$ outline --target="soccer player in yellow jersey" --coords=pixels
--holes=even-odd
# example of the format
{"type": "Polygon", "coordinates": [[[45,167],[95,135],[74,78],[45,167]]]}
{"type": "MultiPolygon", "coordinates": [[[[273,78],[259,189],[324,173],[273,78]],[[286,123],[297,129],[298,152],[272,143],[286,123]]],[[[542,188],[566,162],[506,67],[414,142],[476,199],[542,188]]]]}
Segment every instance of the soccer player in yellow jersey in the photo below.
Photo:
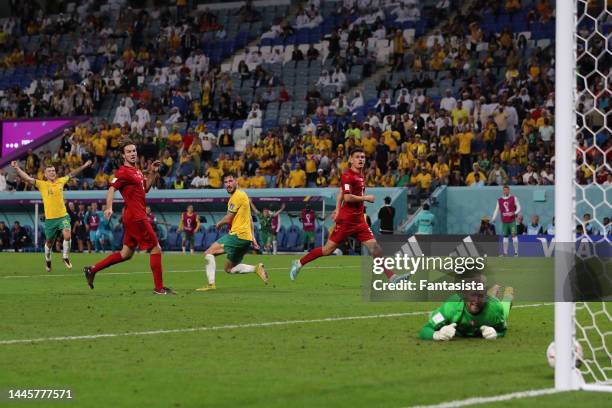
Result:
{"type": "Polygon", "coordinates": [[[246,193],[238,188],[236,176],[232,172],[223,176],[224,185],[230,196],[228,203],[228,213],[214,226],[218,229],[227,223],[230,227],[229,234],[222,237],[210,246],[205,253],[206,267],[207,285],[197,289],[199,291],[208,291],[216,289],[215,280],[216,265],[215,256],[227,253],[227,259],[224,266],[225,273],[237,274],[256,272],[266,285],[269,279],[262,263],[251,265],[241,263],[244,256],[250,248],[259,249],[259,245],[254,237],[250,201],[246,193]]]}
{"type": "Polygon", "coordinates": [[[69,253],[71,241],[71,229],[70,220],[65,205],[63,194],[64,185],[73,177],[91,165],[91,160],[81,166],[71,171],[68,175],[58,178],[54,166],[47,166],[44,171],[44,178],[47,180],[34,179],[21,169],[16,161],[12,161],[11,165],[22,179],[36,187],[40,192],[42,197],[45,217],[45,223],[44,227],[46,240],[44,250],[47,272],[51,272],[51,250],[56,238],[63,233],[63,263],[69,269],[73,268],[69,258],[69,253]]]}

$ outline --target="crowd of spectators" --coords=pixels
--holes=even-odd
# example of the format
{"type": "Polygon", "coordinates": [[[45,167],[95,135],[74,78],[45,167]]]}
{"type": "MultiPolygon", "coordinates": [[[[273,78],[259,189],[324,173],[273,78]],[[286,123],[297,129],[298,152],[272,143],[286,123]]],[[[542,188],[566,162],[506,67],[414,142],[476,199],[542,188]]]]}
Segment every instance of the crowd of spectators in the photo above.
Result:
{"type": "MultiPolygon", "coordinates": [[[[159,157],[162,161],[162,176],[156,188],[220,188],[224,172],[237,172],[242,188],[339,186],[341,172],[348,167],[348,154],[353,147],[363,147],[367,155],[366,186],[410,187],[419,199],[440,184],[475,186],[510,184],[533,185],[554,183],[554,86],[553,47],[542,49],[508,30],[495,34],[482,29],[484,15],[518,11],[514,1],[479,0],[444,21],[438,29],[408,45],[401,31],[387,31],[370,2],[342,1],[340,11],[361,14],[352,24],[345,22],[329,38],[328,58],[334,59],[333,72],[322,72],[319,86],[338,84],[335,98],[325,100],[317,86],[307,92],[305,115],[264,131],[258,139],[236,152],[232,130],[209,131],[210,122],[244,120],[243,129],[249,132],[262,126],[263,111],[268,103],[291,99],[284,87],[277,95],[272,88],[282,84],[255,52],[239,68],[241,80],[255,79],[255,98],[250,105],[241,100],[230,77],[198,50],[200,42],[223,33],[211,12],[173,14],[165,9],[137,13],[128,8],[118,10],[116,24],[109,24],[110,15],[94,17],[85,11],[56,19],[44,18],[26,5],[21,19],[5,23],[0,45],[5,52],[5,67],[48,60],[60,65],[54,76],[37,79],[26,90],[12,89],[4,92],[0,102],[3,117],[21,117],[92,114],[95,118],[66,132],[57,151],[29,152],[24,159],[26,172],[40,178],[43,166],[54,165],[61,176],[91,158],[95,163],[80,179],[69,182],[67,189],[104,189],[122,160],[117,148],[120,137],[129,137],[138,143],[143,168],[159,157]],[[361,90],[347,92],[345,72],[356,58],[366,62],[371,55],[355,46],[359,35],[389,37],[393,50],[388,69],[377,85],[378,101],[365,101],[361,90]],[[99,72],[93,73],[81,57],[95,46],[85,39],[94,32],[103,39],[96,50],[108,60],[99,72]],[[54,49],[54,37],[77,26],[83,34],[81,44],[75,51],[54,49]],[[41,47],[30,56],[9,57],[23,52],[14,40],[22,32],[42,34],[41,47]],[[122,96],[111,122],[94,116],[97,108],[108,93],[122,96]],[[151,38],[149,28],[152,20],[160,20],[160,32],[151,38]],[[427,92],[443,83],[450,85],[437,97],[427,92]],[[119,54],[116,44],[119,37],[129,45],[119,54]],[[199,84],[199,98],[191,94],[193,82],[199,84]],[[164,92],[158,96],[150,90],[163,85],[164,92]],[[152,77],[151,88],[144,80],[152,77]]],[[[589,89],[579,98],[579,124],[592,130],[579,133],[578,176],[581,183],[611,183],[610,173],[604,165],[610,142],[603,120],[609,111],[609,94],[601,77],[596,75],[584,84],[589,89]]],[[[297,16],[296,25],[318,24],[318,1],[309,1],[297,16]]],[[[528,13],[530,20],[545,23],[554,17],[547,0],[541,0],[528,13]]],[[[416,18],[412,1],[398,2],[394,13],[399,19],[416,18]]],[[[0,188],[29,189],[19,178],[0,176],[0,188]]],[[[249,5],[239,10],[236,19],[258,19],[249,5]]],[[[594,40],[585,46],[592,54],[605,45],[594,40]]],[[[314,61],[322,58],[312,46],[306,57],[314,61]]],[[[447,2],[440,2],[440,9],[448,9],[447,2]]]]}

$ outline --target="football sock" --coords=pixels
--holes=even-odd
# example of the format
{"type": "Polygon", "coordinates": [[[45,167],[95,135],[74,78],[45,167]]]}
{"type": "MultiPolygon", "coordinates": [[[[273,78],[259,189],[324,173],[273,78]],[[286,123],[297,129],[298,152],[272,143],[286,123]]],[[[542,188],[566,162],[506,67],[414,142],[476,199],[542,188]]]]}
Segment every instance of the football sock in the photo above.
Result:
{"type": "Polygon", "coordinates": [[[101,270],[111,266],[117,263],[124,261],[122,257],[120,252],[116,252],[111,254],[99,262],[92,266],[91,270],[94,274],[100,271],[101,270]]]}
{"type": "Polygon", "coordinates": [[[163,288],[162,267],[161,256],[161,252],[156,254],[150,254],[150,265],[153,276],[155,286],[155,290],[159,290],[163,288]]]}
{"type": "Polygon", "coordinates": [[[68,258],[69,253],[71,244],[71,241],[69,240],[64,240],[63,243],[63,253],[62,251],[63,257],[64,259],[68,258]]]}
{"type": "Polygon", "coordinates": [[[256,268],[256,266],[252,265],[242,264],[238,264],[229,271],[233,274],[237,273],[242,274],[255,272],[256,268]]]}
{"type": "Polygon", "coordinates": [[[323,256],[322,249],[322,247],[317,247],[308,253],[303,257],[300,260],[300,264],[303,266],[308,263],[315,260],[316,259],[323,256]]]}
{"type": "Polygon", "coordinates": [[[503,240],[503,251],[504,255],[508,255],[508,251],[509,243],[508,237],[504,237],[503,240]]]}
{"type": "Polygon", "coordinates": [[[277,240],[273,240],[272,244],[273,248],[273,254],[276,255],[277,253],[277,240]]]}
{"type": "Polygon", "coordinates": [[[513,243],[514,253],[516,256],[518,253],[519,242],[517,237],[515,235],[512,239],[513,243]]]}
{"type": "Polygon", "coordinates": [[[51,261],[51,248],[47,246],[47,245],[45,242],[44,248],[44,252],[45,260],[49,262],[51,261]]]}
{"type": "Polygon", "coordinates": [[[385,276],[389,279],[391,279],[394,275],[395,277],[395,273],[389,269],[383,266],[383,272],[385,276]]]}
{"type": "Polygon", "coordinates": [[[205,259],[207,262],[206,269],[206,273],[209,285],[210,284],[215,284],[215,276],[216,266],[215,259],[214,255],[210,254],[206,254],[208,255],[205,255],[205,259]]]}

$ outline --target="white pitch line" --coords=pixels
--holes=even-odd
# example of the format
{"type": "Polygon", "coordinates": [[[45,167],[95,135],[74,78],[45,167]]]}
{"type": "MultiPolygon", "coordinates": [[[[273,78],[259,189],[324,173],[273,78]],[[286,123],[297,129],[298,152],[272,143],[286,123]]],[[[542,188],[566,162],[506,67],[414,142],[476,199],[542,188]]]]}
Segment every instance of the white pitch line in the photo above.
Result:
{"type": "MultiPolygon", "coordinates": [[[[15,275],[3,276],[4,279],[29,278],[44,277],[73,277],[77,276],[82,278],[84,276],[80,271],[75,273],[65,274],[55,274],[51,273],[32,275],[15,275]]],[[[151,274],[151,271],[139,271],[135,272],[104,272],[96,275],[96,279],[101,276],[122,275],[151,274]]],[[[204,268],[199,269],[173,270],[162,271],[165,273],[176,273],[205,272],[204,268]]],[[[306,267],[305,270],[320,269],[338,269],[338,266],[321,266],[317,267],[306,267]]],[[[283,267],[278,267],[274,268],[266,268],[266,270],[288,270],[291,268],[283,267]]],[[[357,269],[361,266],[353,266],[351,267],[343,267],[340,269],[357,269]]],[[[215,272],[224,272],[221,268],[215,272]]]]}
{"type": "MultiPolygon", "coordinates": [[[[430,311],[419,311],[417,312],[391,313],[387,314],[335,317],[305,320],[300,320],[278,321],[255,323],[238,324],[204,327],[173,329],[167,329],[135,332],[111,333],[88,335],[37,338],[27,339],[0,340],[0,345],[22,344],[26,344],[56,341],[88,340],[92,339],[150,335],[180,333],[198,332],[237,329],[266,327],[287,325],[343,321],[412,316],[425,315],[431,313],[430,311]]],[[[512,308],[525,308],[552,305],[552,303],[540,303],[514,306],[512,308]]]]}
{"type": "Polygon", "coordinates": [[[441,403],[440,404],[428,405],[413,406],[409,408],[455,408],[473,405],[477,405],[491,403],[506,401],[517,399],[547,395],[563,392],[552,388],[548,388],[544,389],[523,391],[489,397],[474,397],[462,400],[458,400],[441,403]]]}

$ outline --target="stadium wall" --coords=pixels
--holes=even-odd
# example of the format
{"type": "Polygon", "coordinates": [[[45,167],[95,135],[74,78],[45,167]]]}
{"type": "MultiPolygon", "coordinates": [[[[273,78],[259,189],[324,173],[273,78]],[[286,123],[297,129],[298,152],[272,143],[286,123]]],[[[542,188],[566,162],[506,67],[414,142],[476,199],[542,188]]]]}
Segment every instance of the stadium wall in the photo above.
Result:
{"type": "MultiPolygon", "coordinates": [[[[209,212],[212,220],[216,218],[215,213],[221,214],[225,212],[228,195],[224,189],[190,189],[188,190],[152,190],[147,195],[147,202],[159,218],[171,223],[177,222],[179,213],[184,210],[187,205],[193,204],[196,211],[204,213],[209,212]]],[[[327,216],[334,210],[338,188],[299,188],[297,189],[246,189],[247,194],[257,203],[259,199],[277,209],[281,203],[292,203],[287,209],[294,212],[303,207],[305,203],[311,201],[313,210],[320,212],[324,201],[327,216]]],[[[16,220],[29,225],[34,225],[34,203],[42,204],[39,192],[1,192],[0,197],[0,220],[11,223],[16,220]]],[[[396,211],[395,225],[398,226],[404,219],[401,214],[407,214],[407,197],[406,190],[401,188],[368,188],[367,193],[376,196],[376,203],[366,206],[366,210],[372,221],[372,231],[378,231],[378,210],[382,206],[384,198],[389,196],[396,211]]],[[[65,201],[78,201],[87,203],[95,201],[101,204],[105,201],[106,193],[104,189],[94,191],[64,191],[65,201]]],[[[115,213],[120,213],[122,201],[120,195],[116,193],[115,200],[116,204],[115,213]]],[[[325,224],[330,227],[330,221],[328,217],[325,224]]],[[[42,206],[39,211],[42,215],[42,206]]]]}
{"type": "MultiPolygon", "coordinates": [[[[470,234],[476,231],[483,216],[491,217],[495,208],[497,198],[501,195],[501,187],[440,187],[432,196],[432,211],[436,217],[436,226],[433,233],[440,234],[470,234]]],[[[511,186],[511,193],[519,198],[525,225],[529,223],[531,216],[537,214],[540,218],[540,223],[544,228],[551,223],[554,215],[554,186],[511,186]]],[[[612,202],[612,192],[604,186],[592,185],[577,191],[577,209],[576,216],[581,218],[584,213],[591,213],[593,219],[597,220],[603,226],[603,218],[612,216],[607,209],[606,205],[596,206],[589,203],[601,203],[612,202]]],[[[417,228],[410,222],[405,231],[413,234],[417,228]]],[[[499,215],[495,227],[497,232],[502,231],[499,215]]]]}

